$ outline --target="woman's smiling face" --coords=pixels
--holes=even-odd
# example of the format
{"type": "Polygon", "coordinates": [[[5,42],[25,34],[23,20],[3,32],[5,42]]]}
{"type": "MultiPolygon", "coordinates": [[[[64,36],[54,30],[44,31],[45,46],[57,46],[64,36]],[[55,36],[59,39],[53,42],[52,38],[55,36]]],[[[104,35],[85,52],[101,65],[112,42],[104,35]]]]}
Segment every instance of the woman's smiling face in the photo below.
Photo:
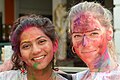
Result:
{"type": "Polygon", "coordinates": [[[106,50],[107,46],[108,39],[107,41],[106,36],[106,32],[105,27],[102,26],[97,19],[96,20],[93,16],[89,16],[83,15],[79,17],[78,15],[74,17],[71,22],[72,41],[74,49],[76,53],[87,65],[92,63],[95,64],[97,60],[99,60],[101,58],[102,54],[104,54],[106,50]]]}
{"type": "Polygon", "coordinates": [[[44,34],[43,31],[42,32],[39,28],[32,26],[34,27],[30,27],[24,30],[21,35],[20,40],[20,45],[21,59],[28,65],[26,66],[32,67],[38,69],[43,69],[47,67],[50,63],[53,58],[54,45],[53,44],[49,37],[44,34]]]}

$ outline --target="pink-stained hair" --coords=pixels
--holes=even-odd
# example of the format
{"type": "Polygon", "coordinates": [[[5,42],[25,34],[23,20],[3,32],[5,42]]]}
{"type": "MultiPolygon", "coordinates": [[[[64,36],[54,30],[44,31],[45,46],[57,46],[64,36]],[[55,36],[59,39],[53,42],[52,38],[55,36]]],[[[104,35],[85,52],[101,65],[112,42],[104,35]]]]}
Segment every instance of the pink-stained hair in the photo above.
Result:
{"type": "MultiPolygon", "coordinates": [[[[75,16],[81,17],[85,16],[83,17],[88,18],[91,16],[93,17],[100,22],[101,25],[105,27],[106,30],[110,29],[109,28],[113,29],[112,22],[113,18],[112,17],[112,13],[108,9],[104,7],[100,4],[96,2],[88,2],[87,1],[79,3],[72,7],[71,8],[69,12],[68,18],[69,26],[69,32],[71,35],[72,31],[71,26],[71,22],[75,16]]],[[[108,45],[108,49],[111,56],[116,62],[117,59],[115,49],[115,47],[112,39],[111,41],[109,41],[108,45]]],[[[82,23],[84,23],[82,21],[84,20],[79,21],[82,23]]]]}

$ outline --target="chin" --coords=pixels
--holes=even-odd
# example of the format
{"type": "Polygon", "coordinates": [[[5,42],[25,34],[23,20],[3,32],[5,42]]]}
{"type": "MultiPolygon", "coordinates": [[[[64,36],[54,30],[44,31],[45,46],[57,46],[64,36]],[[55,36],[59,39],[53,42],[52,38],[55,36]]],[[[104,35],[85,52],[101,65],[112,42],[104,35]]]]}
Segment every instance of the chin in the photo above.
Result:
{"type": "Polygon", "coordinates": [[[42,64],[38,65],[37,69],[41,70],[49,68],[51,68],[51,65],[47,64],[42,64]]]}

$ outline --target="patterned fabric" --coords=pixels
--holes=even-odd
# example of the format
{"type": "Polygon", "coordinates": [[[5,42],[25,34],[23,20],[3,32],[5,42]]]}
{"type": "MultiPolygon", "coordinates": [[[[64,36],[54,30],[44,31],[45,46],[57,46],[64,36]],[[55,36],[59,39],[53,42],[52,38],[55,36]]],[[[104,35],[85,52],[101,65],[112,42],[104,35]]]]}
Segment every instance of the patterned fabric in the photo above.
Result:
{"type": "MultiPolygon", "coordinates": [[[[0,72],[0,80],[27,80],[27,74],[21,74],[21,71],[19,70],[12,70],[8,71],[0,72]]],[[[53,76],[54,74],[56,78],[54,79],[57,80],[68,80],[55,72],[53,72],[53,76]]]]}
{"type": "Polygon", "coordinates": [[[8,71],[0,72],[0,80],[27,80],[26,77],[26,75],[21,74],[21,71],[19,70],[12,70],[8,71]]]}

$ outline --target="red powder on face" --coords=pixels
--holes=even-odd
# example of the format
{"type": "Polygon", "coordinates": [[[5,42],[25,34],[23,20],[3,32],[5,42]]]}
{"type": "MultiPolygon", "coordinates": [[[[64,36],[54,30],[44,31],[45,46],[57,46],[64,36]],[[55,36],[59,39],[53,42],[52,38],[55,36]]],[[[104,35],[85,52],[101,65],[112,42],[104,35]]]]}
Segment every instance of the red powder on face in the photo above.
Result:
{"type": "Polygon", "coordinates": [[[95,20],[95,18],[91,13],[87,12],[88,13],[80,13],[79,15],[75,16],[75,17],[73,21],[73,32],[86,32],[84,31],[88,30],[88,29],[90,26],[92,30],[93,26],[94,25],[95,25],[96,18],[95,20]]]}

